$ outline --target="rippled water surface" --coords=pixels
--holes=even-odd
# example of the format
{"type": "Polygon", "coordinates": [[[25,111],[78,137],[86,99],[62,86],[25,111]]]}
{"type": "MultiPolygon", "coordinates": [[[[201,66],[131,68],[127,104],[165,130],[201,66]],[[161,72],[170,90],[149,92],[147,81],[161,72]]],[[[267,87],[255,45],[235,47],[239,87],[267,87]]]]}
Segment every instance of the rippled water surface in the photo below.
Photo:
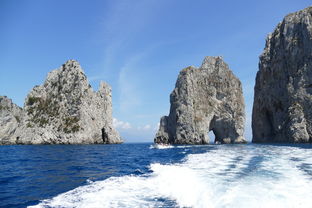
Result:
{"type": "Polygon", "coordinates": [[[25,207],[29,206],[42,207],[311,207],[312,201],[312,145],[257,145],[253,144],[243,145],[176,146],[168,148],[155,148],[150,144],[124,144],[120,145],[66,145],[38,146],[0,146],[0,207],[25,207]]]}

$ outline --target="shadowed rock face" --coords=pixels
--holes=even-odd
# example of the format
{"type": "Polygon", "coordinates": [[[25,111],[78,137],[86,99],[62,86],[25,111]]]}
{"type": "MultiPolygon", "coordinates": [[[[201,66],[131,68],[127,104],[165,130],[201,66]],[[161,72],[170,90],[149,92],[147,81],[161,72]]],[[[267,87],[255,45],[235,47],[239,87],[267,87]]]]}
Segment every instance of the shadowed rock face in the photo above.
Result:
{"type": "Polygon", "coordinates": [[[203,62],[201,68],[190,67],[183,69],[180,73],[177,80],[175,88],[170,96],[171,107],[169,116],[161,117],[159,130],[154,140],[155,143],[174,144],[205,144],[209,143],[208,131],[213,131],[215,135],[215,140],[222,143],[242,143],[246,142],[243,137],[245,117],[244,110],[244,101],[242,91],[241,83],[233,74],[221,57],[206,57],[203,62]]]}
{"type": "MultiPolygon", "coordinates": [[[[48,74],[47,78],[43,85],[34,87],[25,100],[23,111],[23,115],[16,129],[9,139],[9,143],[14,144],[78,144],[111,143],[121,143],[122,141],[117,131],[113,128],[112,117],[111,87],[107,84],[101,81],[98,92],[94,92],[89,84],[85,75],[78,62],[73,60],[69,60],[60,68],[52,71],[48,74]]],[[[5,137],[0,134],[0,140],[5,137]]]]}
{"type": "Polygon", "coordinates": [[[15,133],[16,129],[21,121],[23,114],[22,108],[19,107],[13,103],[11,99],[10,99],[5,96],[0,96],[0,136],[1,134],[0,144],[11,144],[10,140],[11,136],[15,133]]]}
{"type": "Polygon", "coordinates": [[[267,37],[265,49],[260,57],[259,70],[257,74],[252,119],[253,142],[312,142],[311,136],[312,134],[312,41],[312,6],[301,11],[287,15],[282,22],[278,24],[274,32],[267,37]]]}

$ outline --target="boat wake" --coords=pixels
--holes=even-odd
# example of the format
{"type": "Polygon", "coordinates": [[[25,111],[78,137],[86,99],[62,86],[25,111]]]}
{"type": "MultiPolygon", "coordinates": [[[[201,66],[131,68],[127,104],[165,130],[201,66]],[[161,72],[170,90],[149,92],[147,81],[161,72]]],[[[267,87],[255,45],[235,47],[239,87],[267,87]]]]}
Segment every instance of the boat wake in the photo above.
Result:
{"type": "Polygon", "coordinates": [[[284,147],[264,148],[260,146],[251,148],[238,145],[229,147],[223,146],[202,154],[188,154],[181,163],[173,164],[165,164],[154,163],[149,166],[151,173],[140,175],[132,175],[110,178],[102,181],[90,182],[86,185],[61,194],[51,199],[44,200],[39,204],[32,207],[311,207],[312,185],[312,150],[294,147],[284,147]]]}

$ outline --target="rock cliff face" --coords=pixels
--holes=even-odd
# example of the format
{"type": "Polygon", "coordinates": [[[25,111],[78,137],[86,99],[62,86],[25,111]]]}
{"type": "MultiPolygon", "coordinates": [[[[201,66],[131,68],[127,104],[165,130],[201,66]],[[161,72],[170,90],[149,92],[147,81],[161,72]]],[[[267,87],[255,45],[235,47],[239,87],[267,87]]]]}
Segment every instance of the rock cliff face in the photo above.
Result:
{"type": "Polygon", "coordinates": [[[23,112],[21,108],[14,104],[13,103],[11,99],[10,99],[5,96],[0,96],[0,136],[1,134],[0,144],[10,144],[11,140],[10,139],[15,132],[17,128],[20,123],[23,116],[23,112]]]}
{"type": "Polygon", "coordinates": [[[209,143],[208,131],[213,131],[215,135],[215,141],[223,143],[246,143],[243,137],[245,117],[244,110],[244,101],[242,91],[241,83],[233,74],[221,57],[206,57],[203,62],[201,68],[190,67],[183,69],[180,73],[177,80],[175,88],[170,96],[171,107],[169,116],[165,116],[161,118],[159,130],[154,140],[155,143],[174,144],[205,144],[209,143]]]}
{"type": "MultiPolygon", "coordinates": [[[[13,144],[82,144],[121,143],[122,141],[119,135],[112,125],[112,113],[111,90],[110,86],[105,83],[101,82],[98,92],[94,92],[89,84],[85,75],[78,62],[73,60],[69,60],[60,68],[49,73],[46,80],[43,85],[34,87],[25,100],[23,111],[23,115],[20,119],[19,125],[9,140],[13,144]]],[[[0,138],[4,138],[1,134],[0,138]]]]}
{"type": "Polygon", "coordinates": [[[301,11],[287,15],[282,22],[278,24],[274,32],[267,37],[265,49],[260,57],[259,69],[256,79],[255,91],[252,120],[253,142],[312,142],[312,79],[312,6],[301,11]]]}

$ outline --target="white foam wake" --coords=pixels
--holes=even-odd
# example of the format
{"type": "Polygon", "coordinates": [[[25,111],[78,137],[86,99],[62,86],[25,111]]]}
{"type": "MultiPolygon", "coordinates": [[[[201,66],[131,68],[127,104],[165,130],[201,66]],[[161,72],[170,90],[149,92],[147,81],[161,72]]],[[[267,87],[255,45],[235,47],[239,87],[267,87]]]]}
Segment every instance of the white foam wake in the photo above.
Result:
{"type": "Polygon", "coordinates": [[[45,200],[35,207],[43,207],[47,206],[54,207],[170,207],[174,206],[185,207],[311,207],[312,201],[312,180],[310,175],[300,168],[300,164],[304,164],[308,171],[312,169],[312,150],[290,147],[275,147],[271,149],[259,147],[253,149],[247,146],[228,147],[220,146],[220,148],[203,154],[188,155],[183,163],[169,165],[151,164],[152,173],[141,176],[133,176],[113,177],[103,181],[94,182],[59,195],[51,199],[45,200]]]}
{"type": "Polygon", "coordinates": [[[161,144],[153,144],[152,146],[151,144],[149,148],[152,149],[167,149],[174,148],[174,146],[173,145],[161,144]]]}

